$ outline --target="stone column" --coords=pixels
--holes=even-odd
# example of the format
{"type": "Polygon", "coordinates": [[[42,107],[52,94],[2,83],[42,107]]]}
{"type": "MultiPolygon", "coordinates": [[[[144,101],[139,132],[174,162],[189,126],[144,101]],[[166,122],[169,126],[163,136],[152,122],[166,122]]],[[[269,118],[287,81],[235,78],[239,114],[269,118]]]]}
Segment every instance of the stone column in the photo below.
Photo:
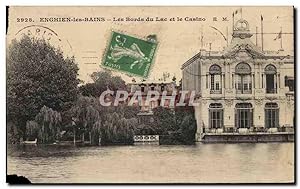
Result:
{"type": "Polygon", "coordinates": [[[220,87],[223,88],[223,73],[221,71],[220,80],[220,87]]]}
{"type": "Polygon", "coordinates": [[[229,77],[228,82],[228,88],[231,89],[232,89],[232,83],[233,79],[232,74],[231,66],[232,65],[228,64],[228,71],[229,69],[228,73],[229,75],[228,79],[229,77]]]}
{"type": "Polygon", "coordinates": [[[277,90],[277,86],[276,88],[277,84],[277,74],[275,74],[273,75],[274,79],[274,87],[273,88],[277,90]]]}
{"type": "Polygon", "coordinates": [[[230,69],[230,65],[226,63],[225,67],[226,67],[225,73],[225,77],[227,78],[225,81],[226,90],[227,89],[231,88],[230,87],[231,78],[230,69]]]}
{"type": "Polygon", "coordinates": [[[201,112],[202,104],[201,104],[202,102],[200,101],[200,105],[198,106],[193,107],[195,108],[195,116],[197,124],[196,140],[197,142],[201,140],[201,135],[203,130],[202,119],[201,112]]]}
{"type": "Polygon", "coordinates": [[[208,76],[208,89],[206,90],[210,91],[211,81],[211,76],[208,72],[207,74],[208,76]]]}
{"type": "MultiPolygon", "coordinates": [[[[201,83],[202,82],[200,86],[200,91],[202,94],[203,91],[206,87],[206,75],[204,71],[205,67],[206,66],[202,63],[200,71],[200,75],[199,73],[201,79],[201,83]]],[[[201,65],[201,62],[200,63],[201,65]]]]}
{"type": "Polygon", "coordinates": [[[254,92],[254,90],[256,86],[255,81],[255,76],[254,78],[255,71],[251,73],[251,77],[252,87],[251,91],[252,89],[252,95],[254,92]]]}
{"type": "Polygon", "coordinates": [[[208,75],[209,74],[205,73],[205,80],[204,78],[205,82],[205,85],[203,86],[203,90],[206,90],[208,87],[208,79],[209,81],[208,75]]]}
{"type": "MultiPolygon", "coordinates": [[[[281,71],[282,66],[281,65],[283,64],[279,63],[277,70],[278,75],[278,79],[279,87],[277,88],[282,89],[284,89],[285,85],[284,87],[284,78],[285,80],[284,75],[283,73],[285,72],[281,71]]],[[[278,92],[280,92],[279,90],[278,92]]]]}
{"type": "Polygon", "coordinates": [[[223,78],[222,79],[222,91],[226,91],[224,90],[226,87],[226,72],[225,72],[223,73],[222,74],[223,78]]]}
{"type": "Polygon", "coordinates": [[[197,78],[198,84],[197,89],[197,93],[201,92],[202,90],[201,91],[201,87],[203,84],[202,80],[201,82],[202,77],[201,70],[201,66],[202,66],[200,61],[197,61],[197,66],[198,64],[197,69],[197,74],[198,74],[197,78]]]}
{"type": "Polygon", "coordinates": [[[254,74],[255,78],[255,88],[258,89],[260,88],[260,78],[259,80],[260,76],[259,67],[259,64],[256,63],[255,68],[254,74]]]}
{"type": "Polygon", "coordinates": [[[255,107],[253,114],[253,123],[254,127],[264,127],[264,116],[265,116],[263,104],[263,100],[261,99],[259,100],[255,100],[255,105],[254,109],[255,107]]]}
{"type": "Polygon", "coordinates": [[[256,88],[259,89],[260,87],[260,77],[259,64],[257,64],[257,69],[255,75],[256,73],[256,88]]]}
{"type": "Polygon", "coordinates": [[[262,80],[263,85],[263,89],[267,88],[266,87],[266,75],[263,71],[262,73],[263,77],[262,76],[263,82],[262,80]]]}
{"type": "Polygon", "coordinates": [[[258,88],[260,88],[261,90],[262,86],[262,75],[261,68],[261,64],[259,64],[258,67],[258,88]]]}
{"type": "MultiPolygon", "coordinates": [[[[225,76],[226,78],[227,76],[226,77],[227,74],[227,66],[225,62],[224,64],[224,68],[223,72],[225,76]]],[[[227,88],[227,82],[228,81],[224,80],[224,85],[221,87],[225,89],[227,88]]]]}
{"type": "Polygon", "coordinates": [[[280,77],[280,73],[277,73],[277,79],[278,77],[277,82],[278,80],[277,85],[277,89],[278,87],[277,92],[279,92],[278,89],[280,89],[282,87],[281,84],[280,77]]]}
{"type": "Polygon", "coordinates": [[[235,117],[234,118],[235,114],[234,116],[235,112],[235,109],[233,105],[233,100],[228,99],[226,100],[225,101],[224,108],[223,110],[224,128],[234,127],[234,123],[235,117]]]}

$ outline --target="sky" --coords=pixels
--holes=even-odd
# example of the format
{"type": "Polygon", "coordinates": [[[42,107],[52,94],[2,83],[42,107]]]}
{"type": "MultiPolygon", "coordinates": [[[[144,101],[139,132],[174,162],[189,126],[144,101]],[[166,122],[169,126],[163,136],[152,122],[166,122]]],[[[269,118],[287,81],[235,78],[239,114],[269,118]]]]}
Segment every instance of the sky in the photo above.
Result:
{"type": "MultiPolygon", "coordinates": [[[[9,12],[9,25],[7,35],[7,45],[14,38],[20,38],[20,34],[30,30],[35,31],[39,26],[46,27],[57,34],[51,38],[51,43],[60,46],[63,50],[66,56],[74,56],[79,66],[79,78],[85,82],[91,82],[90,74],[101,69],[100,65],[106,49],[108,45],[112,31],[119,31],[140,38],[144,38],[149,35],[153,34],[157,36],[158,46],[155,56],[153,67],[151,68],[149,80],[158,80],[166,72],[170,73],[170,78],[175,77],[180,80],[182,75],[181,70],[181,65],[200,51],[201,47],[207,50],[211,47],[211,51],[221,51],[227,45],[227,41],[223,37],[228,38],[228,43],[230,43],[233,23],[232,14],[236,10],[235,21],[242,18],[248,21],[250,26],[250,31],[254,34],[251,39],[256,44],[256,26],[259,33],[261,29],[261,16],[263,17],[264,39],[264,50],[269,50],[276,51],[280,49],[280,40],[274,40],[282,29],[282,41],[284,50],[288,54],[292,54],[293,48],[293,7],[173,7],[166,6],[164,7],[10,7],[9,12]],[[103,17],[105,22],[41,22],[41,20],[52,18],[90,18],[103,17]],[[126,17],[135,18],[144,18],[151,17],[155,19],[165,18],[169,21],[155,21],[150,22],[142,21],[113,21],[120,18],[126,19],[126,17]],[[183,21],[177,21],[177,17],[183,18],[183,21]],[[226,17],[226,21],[222,21],[222,17],[226,17]],[[189,21],[193,18],[198,21],[189,21]],[[174,17],[176,21],[170,21],[174,17]],[[212,20],[216,17],[217,21],[212,20]]],[[[114,70],[113,74],[121,76],[125,81],[130,82],[133,78],[114,70]]],[[[257,44],[261,47],[261,35],[257,35],[257,44]]],[[[142,79],[134,77],[137,81],[142,79]]]]}

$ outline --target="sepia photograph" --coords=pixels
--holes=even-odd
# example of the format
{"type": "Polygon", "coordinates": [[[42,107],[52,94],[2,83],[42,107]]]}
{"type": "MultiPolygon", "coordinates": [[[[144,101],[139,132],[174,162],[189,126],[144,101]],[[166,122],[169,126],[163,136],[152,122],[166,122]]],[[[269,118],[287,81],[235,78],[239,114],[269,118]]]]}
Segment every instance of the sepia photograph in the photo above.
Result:
{"type": "Polygon", "coordinates": [[[6,55],[6,165],[6,182],[10,184],[295,184],[296,165],[295,138],[296,116],[295,93],[296,74],[295,59],[295,8],[291,6],[236,6],[7,6],[6,55]]]}

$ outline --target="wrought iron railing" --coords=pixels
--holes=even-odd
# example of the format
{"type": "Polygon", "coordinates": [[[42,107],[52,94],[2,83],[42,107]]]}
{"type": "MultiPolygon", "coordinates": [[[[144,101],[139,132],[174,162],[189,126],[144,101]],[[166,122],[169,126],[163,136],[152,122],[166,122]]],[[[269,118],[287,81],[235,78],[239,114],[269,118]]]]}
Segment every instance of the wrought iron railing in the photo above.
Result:
{"type": "Polygon", "coordinates": [[[272,131],[273,133],[275,128],[276,132],[289,132],[294,131],[294,128],[292,127],[276,127],[272,128],[260,127],[240,128],[232,127],[228,127],[230,128],[207,128],[203,129],[203,133],[212,133],[210,134],[217,133],[215,134],[220,133],[218,134],[225,133],[236,133],[236,134],[240,133],[239,130],[240,129],[248,130],[245,132],[250,133],[269,133],[271,128],[272,129],[274,130],[272,131]]]}
{"type": "Polygon", "coordinates": [[[221,89],[219,90],[210,90],[210,94],[222,94],[222,90],[221,89]]]}
{"type": "Polygon", "coordinates": [[[276,88],[274,89],[266,89],[266,93],[270,94],[274,94],[277,93],[277,89],[276,88]]]}
{"type": "Polygon", "coordinates": [[[236,92],[238,94],[252,94],[252,90],[241,90],[237,89],[236,92]]]}

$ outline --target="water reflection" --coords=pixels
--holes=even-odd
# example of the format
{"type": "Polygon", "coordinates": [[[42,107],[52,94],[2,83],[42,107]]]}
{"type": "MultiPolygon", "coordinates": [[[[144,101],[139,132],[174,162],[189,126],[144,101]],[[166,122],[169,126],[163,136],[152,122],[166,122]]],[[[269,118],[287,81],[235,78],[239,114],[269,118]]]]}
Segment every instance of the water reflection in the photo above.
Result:
{"type": "Polygon", "coordinates": [[[8,151],[8,174],[15,174],[27,176],[32,182],[52,183],[81,182],[97,182],[95,183],[105,182],[198,182],[203,183],[208,182],[212,183],[241,182],[293,182],[294,160],[293,143],[258,143],[256,144],[199,144],[192,146],[124,146],[90,147],[42,146],[20,146],[10,147],[8,151]]]}

